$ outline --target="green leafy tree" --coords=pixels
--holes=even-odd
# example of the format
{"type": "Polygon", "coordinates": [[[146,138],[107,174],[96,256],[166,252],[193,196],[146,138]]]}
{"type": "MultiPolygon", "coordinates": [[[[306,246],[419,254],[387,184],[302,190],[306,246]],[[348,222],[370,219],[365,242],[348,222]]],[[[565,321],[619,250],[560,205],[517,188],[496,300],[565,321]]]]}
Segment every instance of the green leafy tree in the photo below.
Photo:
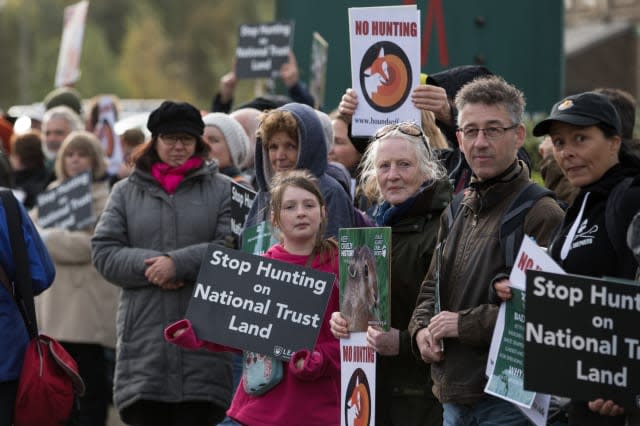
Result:
{"type": "MultiPolygon", "coordinates": [[[[219,78],[232,68],[239,24],[247,22],[266,22],[274,19],[274,0],[182,0],[113,0],[105,1],[91,0],[89,7],[81,60],[81,77],[76,86],[85,97],[107,92],[113,93],[122,98],[168,98],[188,100],[203,108],[208,108],[212,95],[217,90],[219,78]]],[[[6,0],[0,11],[0,54],[7,59],[0,68],[0,76],[4,88],[0,95],[0,107],[7,109],[11,104],[39,102],[53,87],[62,31],[64,8],[79,0],[6,0]]],[[[245,80],[238,83],[235,99],[238,103],[253,97],[255,81],[245,80]]]]}
{"type": "Polygon", "coordinates": [[[184,81],[177,78],[179,66],[173,62],[169,61],[171,44],[153,9],[145,1],[141,1],[136,4],[136,11],[129,19],[127,25],[127,33],[123,43],[122,51],[118,66],[118,73],[128,97],[137,98],[169,98],[191,100],[192,95],[184,81]]]}
{"type": "Polygon", "coordinates": [[[109,44],[101,27],[90,25],[85,30],[83,51],[80,64],[81,74],[81,78],[75,86],[84,97],[89,97],[101,93],[114,93],[119,95],[125,92],[124,87],[117,72],[117,59],[109,44]]]}

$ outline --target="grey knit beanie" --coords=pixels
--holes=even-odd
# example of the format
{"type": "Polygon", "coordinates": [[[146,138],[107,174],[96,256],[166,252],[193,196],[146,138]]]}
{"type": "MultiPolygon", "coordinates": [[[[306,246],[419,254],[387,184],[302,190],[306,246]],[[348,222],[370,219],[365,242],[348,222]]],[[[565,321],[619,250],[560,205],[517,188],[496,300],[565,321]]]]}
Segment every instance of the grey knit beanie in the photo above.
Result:
{"type": "Polygon", "coordinates": [[[209,113],[203,117],[204,126],[215,126],[221,131],[226,141],[234,167],[241,169],[247,158],[249,147],[249,139],[241,125],[237,121],[226,114],[222,113],[209,113]]]}
{"type": "Polygon", "coordinates": [[[321,123],[325,142],[327,146],[327,153],[330,152],[334,144],[334,134],[332,122],[331,118],[325,113],[321,111],[316,109],[315,111],[321,123]]]}

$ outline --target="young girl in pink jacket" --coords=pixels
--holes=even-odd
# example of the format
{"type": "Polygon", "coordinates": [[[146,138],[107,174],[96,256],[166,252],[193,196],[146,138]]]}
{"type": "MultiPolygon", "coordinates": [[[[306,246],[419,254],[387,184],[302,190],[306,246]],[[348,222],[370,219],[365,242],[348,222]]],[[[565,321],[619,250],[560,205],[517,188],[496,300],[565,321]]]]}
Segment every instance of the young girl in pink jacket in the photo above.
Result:
{"type": "MultiPolygon", "coordinates": [[[[330,332],[329,319],[330,313],[339,309],[339,297],[336,279],[333,288],[314,350],[303,350],[295,352],[283,369],[282,381],[262,395],[251,395],[246,392],[241,380],[227,414],[242,425],[253,426],[279,426],[285,424],[293,426],[323,426],[340,424],[340,372],[339,343],[330,332]]],[[[325,202],[313,176],[309,172],[297,170],[275,176],[271,183],[271,220],[274,227],[279,229],[281,242],[271,247],[263,256],[270,258],[338,275],[338,250],[335,240],[323,240],[322,236],[327,223],[325,202]]],[[[198,339],[188,320],[181,320],[167,327],[165,334],[166,340],[183,347],[195,349],[203,347],[213,351],[238,350],[198,339]]]]}

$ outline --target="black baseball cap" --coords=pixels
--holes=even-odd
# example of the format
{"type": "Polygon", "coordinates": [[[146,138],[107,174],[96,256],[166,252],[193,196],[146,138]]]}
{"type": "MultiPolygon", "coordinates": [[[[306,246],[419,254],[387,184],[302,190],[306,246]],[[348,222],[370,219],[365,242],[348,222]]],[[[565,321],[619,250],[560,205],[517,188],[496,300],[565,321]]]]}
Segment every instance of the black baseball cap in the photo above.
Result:
{"type": "Polygon", "coordinates": [[[617,135],[621,135],[621,122],[618,114],[615,108],[609,100],[605,96],[595,92],[586,92],[569,96],[554,105],[549,116],[534,127],[533,132],[533,136],[542,136],[548,134],[551,125],[554,121],[558,121],[578,126],[590,126],[602,123],[614,129],[617,135]]]}

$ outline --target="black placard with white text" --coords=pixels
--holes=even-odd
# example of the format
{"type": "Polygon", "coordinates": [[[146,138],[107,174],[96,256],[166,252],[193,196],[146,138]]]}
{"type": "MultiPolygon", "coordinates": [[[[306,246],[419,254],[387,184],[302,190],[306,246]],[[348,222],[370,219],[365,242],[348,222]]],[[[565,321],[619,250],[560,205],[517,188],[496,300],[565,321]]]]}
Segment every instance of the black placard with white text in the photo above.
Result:
{"type": "Polygon", "coordinates": [[[90,172],[85,172],[66,180],[56,187],[52,189],[39,194],[37,198],[38,212],[38,224],[43,228],[53,227],[73,230],[84,229],[96,222],[93,215],[91,190],[92,178],[90,172]]]}
{"type": "Polygon", "coordinates": [[[186,314],[200,339],[232,347],[274,356],[287,361],[294,352],[303,349],[312,349],[315,345],[335,278],[333,274],[318,271],[218,246],[211,245],[200,268],[196,284],[186,314]]]}
{"type": "Polygon", "coordinates": [[[278,76],[281,65],[288,62],[291,41],[293,36],[293,22],[274,22],[272,23],[244,24],[240,26],[236,51],[236,63],[235,74],[238,79],[263,78],[270,78],[278,76]]]}
{"type": "Polygon", "coordinates": [[[640,406],[640,311],[640,287],[635,285],[574,275],[567,275],[527,270],[524,375],[524,389],[586,400],[593,400],[599,398],[610,399],[628,408],[640,406]]]}
{"type": "Polygon", "coordinates": [[[256,192],[232,180],[231,185],[231,231],[233,235],[240,239],[242,235],[248,214],[256,195],[256,192]]]}

